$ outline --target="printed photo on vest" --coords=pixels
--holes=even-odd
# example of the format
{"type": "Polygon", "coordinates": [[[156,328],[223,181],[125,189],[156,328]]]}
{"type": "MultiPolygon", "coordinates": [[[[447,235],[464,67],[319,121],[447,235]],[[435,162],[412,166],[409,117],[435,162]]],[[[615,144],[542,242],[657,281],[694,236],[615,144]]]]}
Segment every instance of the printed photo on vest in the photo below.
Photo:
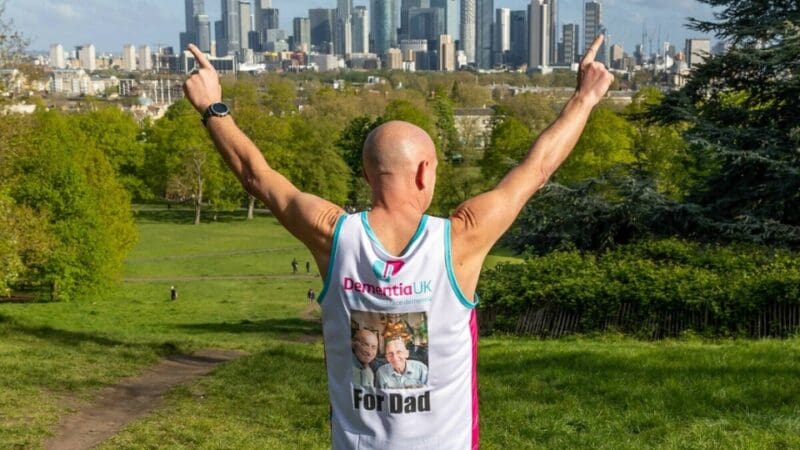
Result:
{"type": "Polygon", "coordinates": [[[351,310],[351,340],[353,356],[352,382],[354,386],[381,389],[416,389],[426,387],[428,382],[428,324],[426,312],[413,312],[398,314],[351,310]]]}

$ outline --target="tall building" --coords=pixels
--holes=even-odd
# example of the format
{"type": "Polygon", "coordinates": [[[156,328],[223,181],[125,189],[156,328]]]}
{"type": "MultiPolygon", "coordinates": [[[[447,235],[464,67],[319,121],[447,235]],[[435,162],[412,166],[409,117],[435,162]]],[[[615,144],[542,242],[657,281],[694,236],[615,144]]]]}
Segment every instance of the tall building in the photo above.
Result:
{"type": "Polygon", "coordinates": [[[528,14],[526,10],[516,10],[510,12],[510,46],[507,64],[514,67],[518,67],[527,63],[528,55],[528,14]]]}
{"type": "Polygon", "coordinates": [[[226,48],[222,50],[226,55],[237,53],[241,50],[241,34],[240,29],[241,23],[239,17],[239,0],[221,0],[222,23],[223,23],[226,48]]]}
{"type": "Polygon", "coordinates": [[[279,10],[276,8],[268,8],[263,11],[264,21],[264,25],[265,27],[262,34],[266,32],[266,30],[276,29],[280,29],[279,16],[279,10]]]}
{"type": "Polygon", "coordinates": [[[351,21],[352,25],[352,53],[369,53],[369,13],[366,7],[362,6],[356,6],[353,10],[351,21]]]}
{"type": "Polygon", "coordinates": [[[215,51],[216,52],[212,53],[218,57],[223,57],[227,55],[227,45],[226,40],[224,23],[222,20],[215,21],[214,34],[215,32],[215,41],[213,45],[215,47],[215,51]]]}
{"type": "Polygon", "coordinates": [[[182,49],[185,49],[189,43],[197,43],[199,39],[195,18],[196,16],[205,14],[205,0],[185,0],[185,23],[186,31],[180,34],[180,44],[182,49]]]}
{"type": "Polygon", "coordinates": [[[430,0],[430,7],[435,8],[440,8],[444,10],[445,30],[445,34],[449,35],[453,40],[458,34],[458,5],[457,0],[430,0]]]}
{"type": "Polygon", "coordinates": [[[691,68],[699,64],[702,64],[707,58],[711,52],[710,39],[686,39],[685,44],[685,52],[688,66],[691,68]]]}
{"type": "Polygon", "coordinates": [[[388,49],[396,46],[396,14],[394,5],[397,3],[393,0],[371,0],[370,21],[371,21],[370,32],[371,51],[379,55],[385,55],[388,49]]]}
{"type": "Polygon", "coordinates": [[[490,68],[492,57],[492,35],[494,12],[494,0],[476,0],[476,65],[481,68],[490,68]]]}
{"type": "Polygon", "coordinates": [[[240,23],[239,28],[241,48],[252,48],[249,42],[249,33],[251,30],[251,7],[250,0],[239,0],[239,21],[240,23]]]}
{"type": "Polygon", "coordinates": [[[510,51],[511,31],[510,23],[511,21],[511,10],[508,8],[498,8],[496,11],[496,17],[494,27],[494,35],[492,47],[493,59],[493,65],[506,64],[506,54],[510,51]]]}
{"type": "Polygon", "coordinates": [[[549,25],[550,29],[550,36],[549,41],[550,43],[549,60],[551,64],[555,63],[558,59],[558,0],[548,0],[549,5],[550,21],[549,25]]]}
{"type": "Polygon", "coordinates": [[[610,45],[610,67],[616,69],[623,69],[623,59],[624,53],[622,45],[618,44],[610,45]]]}
{"type": "Polygon", "coordinates": [[[293,38],[294,50],[304,49],[308,51],[311,42],[310,37],[310,19],[303,17],[297,17],[293,19],[293,38]]]}
{"type": "Polygon", "coordinates": [[[210,16],[203,14],[195,16],[196,32],[196,40],[195,42],[200,50],[207,53],[210,52],[211,46],[211,29],[209,17],[210,16]]]}
{"type": "Polygon", "coordinates": [[[402,69],[403,65],[402,51],[398,48],[389,48],[385,54],[385,62],[384,67],[388,70],[397,70],[402,69]]]}
{"type": "Polygon", "coordinates": [[[475,63],[476,59],[476,0],[461,0],[461,19],[460,48],[464,51],[468,64],[475,63]]]}
{"type": "Polygon", "coordinates": [[[254,0],[254,6],[253,10],[254,24],[255,31],[260,33],[267,28],[265,24],[266,17],[265,16],[265,9],[271,9],[271,0],[254,0]]]}
{"type": "Polygon", "coordinates": [[[437,48],[437,42],[440,36],[445,32],[444,11],[440,8],[412,8],[408,11],[409,17],[409,39],[424,39],[428,41],[428,50],[433,50],[437,48]]]}
{"type": "Polygon", "coordinates": [[[570,65],[579,61],[579,24],[565,24],[562,31],[563,37],[562,57],[560,62],[565,65],[570,65]]]}
{"type": "Polygon", "coordinates": [[[149,46],[145,45],[139,47],[138,52],[138,70],[144,72],[149,71],[153,69],[152,53],[149,46]]]}
{"type": "Polygon", "coordinates": [[[319,53],[332,53],[333,47],[333,29],[335,17],[335,9],[315,8],[317,9],[309,9],[310,31],[311,44],[319,53]]]}
{"type": "Polygon", "coordinates": [[[137,66],[136,53],[136,49],[134,45],[128,44],[123,47],[122,58],[122,65],[121,69],[125,71],[131,72],[136,70],[137,66]]]}
{"type": "Polygon", "coordinates": [[[96,50],[94,44],[88,44],[76,47],[77,55],[80,62],[81,68],[87,71],[91,72],[96,70],[96,50]]]}
{"type": "Polygon", "coordinates": [[[550,46],[549,42],[550,34],[549,26],[550,24],[549,3],[545,0],[532,0],[529,6],[529,32],[528,67],[532,68],[549,66],[549,56],[550,46]]]}
{"type": "Polygon", "coordinates": [[[49,53],[50,59],[50,63],[51,67],[60,69],[66,67],[66,63],[63,46],[60,44],[51,44],[49,53]]]}
{"type": "Polygon", "coordinates": [[[582,54],[585,54],[586,50],[589,49],[596,38],[600,33],[602,25],[602,4],[598,1],[587,1],[584,6],[584,45],[582,54]]]}
{"type": "Polygon", "coordinates": [[[336,17],[336,27],[334,31],[335,53],[342,55],[347,55],[352,53],[352,11],[353,9],[352,0],[337,0],[336,17]]]}
{"type": "Polygon", "coordinates": [[[454,71],[456,62],[455,57],[455,44],[451,35],[439,35],[438,46],[439,66],[439,70],[444,71],[454,71]]]}
{"type": "Polygon", "coordinates": [[[398,41],[405,39],[410,39],[409,13],[412,8],[426,8],[430,7],[430,0],[401,0],[400,15],[400,27],[398,31],[398,41]]]}

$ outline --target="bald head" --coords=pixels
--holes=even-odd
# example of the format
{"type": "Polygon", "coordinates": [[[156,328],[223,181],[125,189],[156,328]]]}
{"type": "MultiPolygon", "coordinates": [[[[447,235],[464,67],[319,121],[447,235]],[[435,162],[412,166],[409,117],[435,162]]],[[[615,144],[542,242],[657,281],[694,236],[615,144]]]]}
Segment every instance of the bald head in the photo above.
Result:
{"type": "Polygon", "coordinates": [[[363,150],[363,163],[365,172],[368,178],[373,179],[385,175],[401,175],[405,173],[414,173],[420,163],[426,161],[430,163],[436,160],[435,146],[431,138],[423,129],[407,122],[399,121],[391,121],[381,125],[371,132],[365,142],[363,150]]]}

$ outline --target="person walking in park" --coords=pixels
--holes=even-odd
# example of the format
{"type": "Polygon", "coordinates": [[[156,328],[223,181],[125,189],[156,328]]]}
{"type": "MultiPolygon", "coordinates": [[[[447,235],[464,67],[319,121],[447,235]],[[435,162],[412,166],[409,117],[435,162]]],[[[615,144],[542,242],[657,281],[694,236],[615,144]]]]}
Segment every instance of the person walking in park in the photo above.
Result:
{"type": "Polygon", "coordinates": [[[316,299],[316,294],[313,288],[309,288],[309,289],[307,292],[307,298],[310,304],[312,302],[316,299]]]}
{"type": "Polygon", "coordinates": [[[292,268],[293,274],[296,274],[297,273],[299,264],[295,257],[293,258],[291,262],[291,266],[292,268]]]}
{"type": "Polygon", "coordinates": [[[531,196],[547,182],[573,149],[594,106],[604,97],[614,77],[594,58],[603,40],[602,35],[588,48],[580,65],[577,88],[557,119],[538,137],[523,160],[492,189],[462,203],[448,219],[425,215],[432,201],[436,180],[437,158],[433,142],[425,131],[407,122],[390,121],[372,131],[363,147],[363,171],[373,197],[370,210],[347,215],[340,206],[296,188],[288,179],[271,168],[260,151],[236,125],[223,100],[218,74],[195,45],[188,46],[199,68],[184,82],[185,95],[201,116],[222,157],[249,193],[265,203],[282,225],[311,251],[325,282],[317,300],[321,307],[331,414],[331,436],[334,449],[438,448],[461,449],[479,447],[479,423],[477,387],[477,329],[475,292],[482,263],[496,241],[508,229],[531,196]],[[396,388],[364,387],[352,383],[351,311],[372,314],[424,313],[427,318],[427,375],[411,387],[396,388]]]}

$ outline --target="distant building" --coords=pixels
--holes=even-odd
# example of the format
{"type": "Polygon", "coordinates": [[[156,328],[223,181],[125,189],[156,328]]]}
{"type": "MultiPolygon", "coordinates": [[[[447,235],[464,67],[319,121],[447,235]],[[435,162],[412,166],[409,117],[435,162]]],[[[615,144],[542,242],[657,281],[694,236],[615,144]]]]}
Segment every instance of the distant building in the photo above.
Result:
{"type": "Polygon", "coordinates": [[[459,10],[458,0],[430,0],[430,7],[435,8],[441,8],[443,11],[443,15],[445,23],[445,31],[442,33],[451,36],[454,40],[459,34],[458,26],[459,10]]]}
{"type": "Polygon", "coordinates": [[[251,19],[250,0],[239,0],[239,22],[240,44],[242,49],[252,48],[249,41],[249,32],[252,31],[251,24],[251,19]]]}
{"type": "Polygon", "coordinates": [[[440,35],[438,44],[439,66],[439,70],[444,71],[453,71],[456,69],[455,44],[452,37],[448,35],[440,35]]]}
{"type": "Polygon", "coordinates": [[[142,45],[139,49],[139,70],[142,72],[147,72],[153,70],[153,52],[150,51],[150,47],[146,45],[142,45]]]}
{"type": "Polygon", "coordinates": [[[511,11],[510,18],[510,47],[509,56],[506,63],[514,67],[519,67],[527,64],[528,54],[528,19],[526,10],[511,11]]]}
{"type": "Polygon", "coordinates": [[[131,72],[136,71],[137,67],[136,50],[135,46],[130,44],[123,47],[122,58],[122,65],[121,69],[125,71],[131,72]]]}
{"type": "Polygon", "coordinates": [[[463,145],[480,149],[484,149],[488,143],[489,137],[491,133],[492,121],[494,114],[494,110],[490,108],[455,108],[453,112],[454,116],[454,124],[463,145]]]}
{"type": "Polygon", "coordinates": [[[492,66],[492,34],[494,14],[494,0],[476,0],[476,13],[475,17],[476,23],[476,51],[475,57],[477,67],[487,69],[492,66]]]}
{"type": "Polygon", "coordinates": [[[86,45],[76,47],[76,49],[81,68],[87,71],[92,72],[96,70],[96,52],[94,44],[88,44],[86,45]]]}
{"type": "Polygon", "coordinates": [[[50,64],[52,68],[61,69],[66,67],[66,63],[63,46],[60,44],[51,44],[50,47],[50,64]]]}
{"type": "Polygon", "coordinates": [[[371,51],[379,55],[384,55],[388,49],[396,45],[396,14],[394,8],[395,0],[371,0],[370,3],[370,35],[371,51]]]}
{"type": "Polygon", "coordinates": [[[506,63],[506,54],[510,51],[511,43],[511,10],[508,8],[498,8],[496,11],[496,18],[494,26],[494,35],[492,45],[492,64],[496,66],[506,63]]]}
{"type": "Polygon", "coordinates": [[[336,25],[334,32],[335,53],[341,55],[348,55],[353,52],[352,45],[352,17],[353,9],[352,0],[337,0],[336,17],[336,25]]]}
{"type": "Polygon", "coordinates": [[[618,69],[623,69],[623,60],[624,54],[622,45],[618,44],[615,44],[610,47],[610,63],[611,68],[618,69]]]}
{"type": "Polygon", "coordinates": [[[194,42],[201,51],[209,53],[211,49],[211,28],[209,16],[204,14],[195,16],[195,22],[197,37],[194,42]]]}
{"type": "Polygon", "coordinates": [[[399,48],[391,48],[386,51],[385,57],[385,62],[384,67],[389,70],[402,70],[403,66],[403,62],[402,53],[399,48]]]}
{"type": "Polygon", "coordinates": [[[582,54],[585,54],[601,31],[602,23],[602,4],[598,1],[587,1],[584,6],[584,46],[582,54]]]}
{"type": "Polygon", "coordinates": [[[310,21],[308,18],[300,17],[293,18],[293,44],[296,50],[304,48],[307,52],[311,44],[310,31],[310,21]]]}
{"type": "Polygon", "coordinates": [[[539,67],[543,68],[550,65],[549,56],[549,52],[550,46],[549,42],[550,36],[549,26],[550,22],[549,5],[546,0],[532,0],[529,6],[529,33],[529,42],[528,65],[529,69],[539,67]]]}
{"type": "Polygon", "coordinates": [[[476,0],[461,0],[461,30],[460,48],[464,51],[468,65],[476,61],[476,0]]]}
{"type": "Polygon", "coordinates": [[[360,54],[369,53],[369,13],[365,6],[356,6],[353,10],[351,19],[352,29],[352,52],[360,54]]]}
{"type": "Polygon", "coordinates": [[[701,64],[706,60],[711,53],[710,39],[686,39],[685,52],[687,58],[687,62],[690,69],[695,67],[696,65],[701,64]]]}
{"type": "Polygon", "coordinates": [[[564,65],[570,65],[579,61],[580,52],[579,51],[579,24],[565,24],[563,27],[562,39],[563,38],[562,57],[559,62],[564,65]]]}
{"type": "Polygon", "coordinates": [[[333,30],[335,9],[329,9],[317,8],[315,9],[309,9],[310,31],[310,37],[312,48],[322,53],[331,53],[333,50],[333,30]]]}

